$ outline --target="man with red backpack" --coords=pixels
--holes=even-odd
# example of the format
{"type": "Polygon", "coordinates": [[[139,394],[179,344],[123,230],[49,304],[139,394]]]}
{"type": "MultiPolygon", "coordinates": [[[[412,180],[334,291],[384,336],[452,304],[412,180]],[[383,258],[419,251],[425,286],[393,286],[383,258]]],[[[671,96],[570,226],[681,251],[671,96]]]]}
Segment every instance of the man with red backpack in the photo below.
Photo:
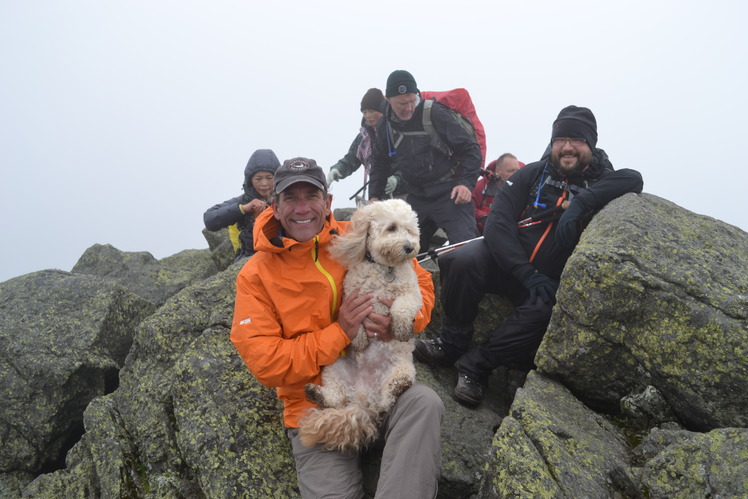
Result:
{"type": "Polygon", "coordinates": [[[483,163],[481,149],[474,133],[465,128],[461,115],[436,101],[430,101],[426,107],[413,77],[408,71],[396,70],[388,76],[385,96],[388,102],[383,117],[378,123],[372,158],[369,192],[371,201],[384,198],[387,178],[398,172],[406,182],[407,201],[418,215],[421,237],[421,251],[427,250],[432,237],[439,228],[443,229],[451,244],[478,237],[472,204],[472,192],[483,163]],[[424,125],[424,112],[431,114],[428,128],[424,125]]]}

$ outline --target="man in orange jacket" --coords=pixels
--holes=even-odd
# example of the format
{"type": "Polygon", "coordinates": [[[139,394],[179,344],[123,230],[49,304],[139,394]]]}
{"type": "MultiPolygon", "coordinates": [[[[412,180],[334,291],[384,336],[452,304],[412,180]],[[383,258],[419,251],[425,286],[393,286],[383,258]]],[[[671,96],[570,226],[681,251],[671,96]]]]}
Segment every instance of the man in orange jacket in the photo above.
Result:
{"type": "MultiPolygon", "coordinates": [[[[327,250],[335,235],[346,232],[349,223],[336,221],[331,211],[332,196],[327,193],[325,174],[313,159],[295,158],[287,161],[275,172],[273,206],[259,215],[254,228],[255,253],[239,273],[231,340],[252,373],[264,385],[275,388],[284,405],[284,422],[293,448],[301,497],[359,497],[363,495],[362,476],[357,455],[324,450],[321,446],[306,448],[299,442],[298,423],[307,410],[316,406],[305,398],[304,386],[308,383],[321,384],[321,368],[333,363],[344,351],[363,324],[366,334],[381,341],[392,341],[390,317],[373,313],[372,304],[376,297],[355,292],[341,295],[345,268],[330,256],[327,250]]],[[[402,394],[382,423],[381,434],[385,441],[376,497],[399,498],[435,497],[441,458],[440,438],[443,404],[436,392],[417,382],[402,394]]],[[[421,332],[429,322],[435,299],[431,275],[414,261],[423,297],[423,306],[414,319],[414,332],[421,332]]]]}

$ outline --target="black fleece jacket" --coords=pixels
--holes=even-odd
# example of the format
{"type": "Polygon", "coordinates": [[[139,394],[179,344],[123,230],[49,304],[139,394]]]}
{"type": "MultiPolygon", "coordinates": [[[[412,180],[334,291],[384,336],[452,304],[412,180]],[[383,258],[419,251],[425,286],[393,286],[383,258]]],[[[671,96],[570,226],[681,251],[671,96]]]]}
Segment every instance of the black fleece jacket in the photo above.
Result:
{"type": "Polygon", "coordinates": [[[476,138],[459,125],[449,109],[437,102],[433,103],[431,111],[432,123],[442,142],[451,149],[451,154],[434,144],[423,126],[423,101],[421,101],[410,119],[405,122],[398,120],[389,105],[385,108],[384,116],[377,125],[376,138],[373,150],[369,190],[370,197],[383,198],[387,177],[398,171],[406,183],[409,194],[426,198],[440,195],[451,190],[455,185],[464,185],[472,192],[482,165],[482,154],[476,138]],[[392,137],[396,141],[401,140],[396,148],[392,137]]]}
{"type": "Polygon", "coordinates": [[[484,236],[493,257],[502,269],[511,273],[521,282],[537,271],[555,280],[559,280],[565,264],[573,249],[561,249],[555,242],[555,221],[547,221],[518,228],[518,222],[560,204],[564,199],[583,204],[582,228],[588,224],[593,215],[614,199],[629,192],[640,193],[644,185],[640,172],[629,169],[614,170],[604,151],[596,149],[590,167],[581,175],[568,178],[558,172],[549,160],[543,160],[527,165],[516,172],[494,200],[485,225],[484,236]],[[538,201],[546,208],[533,206],[540,188],[540,195],[538,201]],[[541,189],[540,182],[542,177],[544,182],[541,189]]]}

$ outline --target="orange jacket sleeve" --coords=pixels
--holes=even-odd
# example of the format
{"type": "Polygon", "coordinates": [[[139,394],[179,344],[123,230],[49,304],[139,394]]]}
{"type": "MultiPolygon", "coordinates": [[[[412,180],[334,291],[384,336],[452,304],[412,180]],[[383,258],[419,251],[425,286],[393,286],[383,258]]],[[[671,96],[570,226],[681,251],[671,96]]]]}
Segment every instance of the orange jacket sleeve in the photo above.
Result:
{"type": "Polygon", "coordinates": [[[423,304],[416,316],[414,322],[414,332],[419,333],[423,331],[429,323],[431,319],[431,315],[434,307],[435,301],[434,287],[432,274],[421,267],[414,258],[414,266],[417,274],[422,297],[423,304]]]}

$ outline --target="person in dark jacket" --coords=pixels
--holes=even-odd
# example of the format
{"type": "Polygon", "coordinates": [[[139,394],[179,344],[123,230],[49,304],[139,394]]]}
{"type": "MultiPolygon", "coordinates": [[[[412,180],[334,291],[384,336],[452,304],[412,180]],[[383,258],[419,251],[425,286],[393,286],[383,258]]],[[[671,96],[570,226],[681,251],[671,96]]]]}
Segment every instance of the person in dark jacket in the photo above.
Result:
{"type": "MultiPolygon", "coordinates": [[[[371,88],[364,95],[360,105],[360,109],[363,115],[359,132],[352,143],[347,154],[330,168],[327,178],[328,188],[334,182],[346,178],[359,169],[363,163],[364,171],[363,186],[360,191],[362,199],[366,199],[366,190],[369,180],[373,141],[375,134],[375,126],[383,114],[386,103],[385,97],[379,88],[371,88]]],[[[398,174],[390,176],[387,180],[385,191],[386,196],[404,194],[404,184],[398,174]]]]}
{"type": "Polygon", "coordinates": [[[258,149],[250,157],[244,172],[243,194],[213,206],[204,213],[204,224],[209,231],[216,231],[228,226],[235,252],[235,261],[241,258],[250,256],[254,253],[253,242],[253,230],[255,217],[269,206],[273,185],[274,174],[280,163],[275,153],[269,149],[258,149]]]}
{"type": "Polygon", "coordinates": [[[386,88],[387,104],[383,118],[378,122],[372,161],[370,187],[370,200],[376,200],[384,197],[387,179],[397,171],[406,183],[407,201],[418,215],[421,236],[420,241],[422,250],[428,249],[432,237],[439,228],[443,229],[451,243],[457,243],[476,237],[477,232],[472,203],[472,192],[483,163],[481,150],[475,136],[462,127],[450,109],[435,101],[431,109],[431,120],[440,140],[434,141],[423,125],[424,105],[414,78],[408,71],[396,70],[389,75],[386,88]]]}
{"type": "Polygon", "coordinates": [[[495,368],[502,365],[531,364],[549,323],[562,270],[590,219],[609,202],[626,193],[641,193],[643,186],[642,176],[636,171],[628,169],[614,170],[604,151],[596,149],[597,127],[594,115],[588,108],[569,106],[561,111],[553,124],[549,157],[519,169],[494,200],[486,222],[484,239],[469,243],[438,258],[441,280],[441,297],[444,313],[439,336],[433,340],[417,340],[414,354],[417,359],[432,364],[450,365],[459,359],[458,380],[452,396],[459,402],[472,408],[480,403],[487,378],[495,368]],[[501,294],[511,299],[515,307],[513,314],[490,334],[487,340],[469,349],[479,304],[485,293],[501,294]]]}

